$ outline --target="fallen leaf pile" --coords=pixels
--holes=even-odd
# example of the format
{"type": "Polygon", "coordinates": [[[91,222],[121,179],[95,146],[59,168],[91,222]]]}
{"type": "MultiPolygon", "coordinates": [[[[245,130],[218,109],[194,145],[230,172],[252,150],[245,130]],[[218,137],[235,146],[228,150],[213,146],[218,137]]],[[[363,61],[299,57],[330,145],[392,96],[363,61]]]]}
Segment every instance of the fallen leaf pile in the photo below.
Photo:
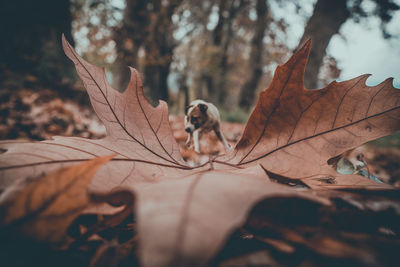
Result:
{"type": "Polygon", "coordinates": [[[76,103],[69,99],[63,99],[53,91],[47,89],[43,89],[39,92],[27,88],[20,90],[12,90],[11,94],[9,90],[5,90],[0,93],[0,139],[10,139],[21,138],[35,140],[43,140],[50,139],[53,135],[74,136],[78,136],[87,138],[98,139],[105,136],[105,128],[91,110],[76,103]]]}
{"type": "Polygon", "coordinates": [[[105,126],[107,134],[104,138],[96,140],[77,137],[59,137],[39,142],[17,141],[1,141],[0,168],[1,248],[1,256],[9,265],[21,265],[25,262],[35,265],[51,264],[106,266],[204,266],[208,265],[225,266],[293,265],[314,266],[362,265],[367,266],[396,266],[397,252],[400,247],[400,193],[394,187],[354,174],[339,174],[331,164],[340,155],[369,141],[392,133],[400,129],[400,91],[394,88],[390,79],[375,87],[365,86],[366,75],[340,83],[334,82],[322,90],[308,91],[303,86],[303,74],[311,46],[310,40],[293,55],[285,65],[279,66],[269,87],[261,93],[257,105],[233,151],[226,155],[218,155],[218,146],[202,152],[208,156],[190,164],[185,161],[170,125],[166,102],[153,107],[143,95],[141,76],[135,69],[131,69],[131,80],[124,93],[117,92],[107,83],[104,70],[83,60],[63,37],[64,52],[73,62],[88,92],[93,108],[105,126]],[[20,242],[28,255],[23,259],[17,257],[21,251],[20,242]]]}

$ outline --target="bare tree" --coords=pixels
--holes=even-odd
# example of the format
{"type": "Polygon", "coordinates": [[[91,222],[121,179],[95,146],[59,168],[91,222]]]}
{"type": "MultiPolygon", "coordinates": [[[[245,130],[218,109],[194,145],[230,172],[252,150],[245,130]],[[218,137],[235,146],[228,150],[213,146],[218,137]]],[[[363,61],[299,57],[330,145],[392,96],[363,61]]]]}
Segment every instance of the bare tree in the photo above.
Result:
{"type": "Polygon", "coordinates": [[[350,12],[346,8],[347,0],[339,0],[335,1],[325,0],[318,0],[315,6],[313,14],[306,24],[305,30],[300,42],[300,45],[309,38],[311,38],[313,42],[313,48],[311,51],[305,73],[305,83],[306,87],[312,89],[317,87],[318,75],[319,70],[322,64],[326,49],[332,36],[338,32],[341,26],[350,16],[350,12]]]}
{"type": "Polygon", "coordinates": [[[146,87],[152,101],[157,101],[158,99],[169,100],[167,80],[169,73],[170,66],[172,61],[173,50],[176,45],[173,35],[174,26],[172,22],[172,16],[177,7],[181,4],[182,0],[170,0],[168,1],[154,1],[152,9],[153,12],[150,15],[150,22],[149,29],[145,43],[145,49],[144,70],[146,87]]]}
{"type": "Polygon", "coordinates": [[[250,3],[245,0],[233,0],[231,1],[223,0],[218,1],[218,21],[215,27],[211,32],[211,46],[207,48],[209,52],[206,56],[209,62],[213,64],[201,75],[206,84],[209,100],[219,104],[223,104],[227,94],[226,87],[227,73],[229,72],[228,59],[228,50],[231,44],[231,42],[234,36],[233,25],[238,14],[242,10],[250,3]]]}
{"type": "Polygon", "coordinates": [[[147,1],[143,0],[127,0],[121,25],[115,29],[114,37],[116,44],[117,57],[114,64],[113,77],[113,84],[120,89],[125,89],[129,81],[130,73],[127,67],[128,66],[139,68],[138,56],[139,50],[142,46],[145,40],[148,30],[149,17],[147,11],[147,1]]]}
{"type": "Polygon", "coordinates": [[[307,22],[304,33],[300,41],[300,46],[306,39],[311,38],[313,42],[313,48],[310,55],[305,74],[305,86],[312,89],[317,87],[318,78],[318,74],[326,54],[326,49],[333,35],[339,32],[340,27],[350,18],[353,18],[358,23],[362,17],[377,16],[381,19],[381,27],[383,35],[386,39],[391,37],[386,28],[387,23],[391,20],[393,11],[399,10],[400,7],[392,0],[373,0],[376,4],[375,9],[371,12],[364,11],[361,4],[363,0],[357,0],[351,3],[347,0],[338,0],[334,1],[324,0],[318,0],[314,8],[313,14],[307,22]]]}
{"type": "Polygon", "coordinates": [[[259,82],[262,75],[263,49],[263,40],[267,26],[268,12],[268,8],[265,0],[257,0],[256,8],[257,12],[257,19],[255,25],[255,31],[251,43],[251,49],[248,68],[249,70],[249,74],[243,85],[241,89],[240,95],[240,99],[239,104],[241,108],[248,110],[252,104],[254,100],[255,96],[255,92],[257,88],[259,82]]]}
{"type": "Polygon", "coordinates": [[[171,19],[176,8],[181,4],[182,0],[175,0],[161,1],[127,0],[122,23],[115,33],[115,38],[117,46],[117,58],[114,71],[114,76],[115,86],[119,88],[125,88],[129,80],[129,72],[126,66],[133,66],[144,72],[144,80],[145,92],[154,103],[159,99],[168,100],[168,91],[167,80],[172,59],[173,49],[176,45],[173,36],[173,32],[174,26],[171,19]],[[143,53],[143,58],[138,57],[141,50],[143,53]]]}

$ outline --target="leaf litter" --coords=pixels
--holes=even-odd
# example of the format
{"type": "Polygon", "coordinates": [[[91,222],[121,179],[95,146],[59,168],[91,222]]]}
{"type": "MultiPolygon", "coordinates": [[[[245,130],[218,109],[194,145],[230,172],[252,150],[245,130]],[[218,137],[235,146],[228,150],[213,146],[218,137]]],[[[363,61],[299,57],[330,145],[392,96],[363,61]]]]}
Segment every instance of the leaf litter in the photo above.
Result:
{"type": "MultiPolygon", "coordinates": [[[[399,246],[399,193],[393,188],[353,174],[345,175],[339,174],[328,164],[328,160],[373,139],[390,134],[399,129],[400,92],[393,87],[390,79],[375,87],[365,86],[366,75],[340,83],[333,82],[324,89],[309,91],[304,89],[303,80],[304,69],[311,46],[309,41],[291,57],[286,64],[279,66],[269,87],[261,93],[257,104],[235,149],[228,155],[212,156],[197,166],[190,165],[183,158],[170,126],[167,105],[163,101],[155,108],[144,98],[140,74],[131,68],[131,81],[124,93],[117,92],[106,82],[104,70],[83,60],[63,37],[64,52],[74,63],[78,73],[86,88],[94,109],[107,131],[106,137],[96,140],[73,137],[55,137],[51,140],[39,142],[1,141],[0,146],[5,152],[0,155],[0,186],[4,195],[17,183],[30,185],[44,181],[42,173],[50,173],[66,167],[77,168],[89,160],[115,154],[113,158],[96,172],[89,186],[81,185],[83,191],[89,190],[93,202],[107,202],[108,206],[82,211],[64,234],[73,242],[63,251],[67,254],[80,251],[87,264],[98,266],[106,262],[113,266],[135,264],[146,266],[192,266],[242,264],[251,265],[253,261],[279,265],[306,264],[314,266],[357,263],[363,265],[392,265],[396,250],[399,246]],[[116,211],[112,206],[123,207],[116,211]]],[[[54,254],[56,242],[47,239],[46,243],[54,254]]],[[[42,239],[33,235],[34,242],[44,243],[42,239]]],[[[8,202],[1,201],[0,207],[8,207],[8,202]]],[[[5,221],[2,231],[12,224],[5,221]]],[[[59,184],[68,180],[60,175],[59,184]]]]}

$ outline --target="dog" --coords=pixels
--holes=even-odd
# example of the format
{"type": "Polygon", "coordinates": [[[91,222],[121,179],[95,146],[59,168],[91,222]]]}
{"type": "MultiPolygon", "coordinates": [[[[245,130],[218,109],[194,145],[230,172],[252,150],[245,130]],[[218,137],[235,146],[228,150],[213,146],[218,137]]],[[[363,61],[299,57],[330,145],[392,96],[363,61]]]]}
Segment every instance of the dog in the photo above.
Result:
{"type": "Polygon", "coordinates": [[[198,99],[191,102],[190,105],[185,108],[185,116],[184,121],[185,127],[185,131],[189,134],[186,143],[186,147],[191,147],[191,141],[193,138],[194,148],[195,152],[200,153],[200,149],[199,142],[202,134],[209,132],[213,130],[218,138],[223,144],[227,153],[233,149],[222,133],[220,127],[220,115],[217,108],[211,103],[206,102],[198,99]]]}

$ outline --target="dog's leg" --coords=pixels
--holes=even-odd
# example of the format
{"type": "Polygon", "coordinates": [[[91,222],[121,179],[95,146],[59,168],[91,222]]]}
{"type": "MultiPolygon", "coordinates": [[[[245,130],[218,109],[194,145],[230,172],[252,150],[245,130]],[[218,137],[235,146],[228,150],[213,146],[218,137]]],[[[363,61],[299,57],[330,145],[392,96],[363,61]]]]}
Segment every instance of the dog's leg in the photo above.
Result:
{"type": "Polygon", "coordinates": [[[214,132],[215,132],[217,137],[223,144],[225,148],[226,152],[228,152],[232,150],[232,148],[230,144],[229,144],[224,136],[220,130],[219,124],[218,126],[214,127],[214,132]]]}
{"type": "Polygon", "coordinates": [[[195,130],[193,133],[194,148],[195,152],[200,153],[199,141],[200,137],[200,132],[199,130],[195,130]]]}
{"type": "Polygon", "coordinates": [[[188,133],[188,137],[185,143],[185,146],[189,148],[193,147],[192,146],[191,142],[192,138],[192,133],[190,133],[192,132],[188,133]]]}

